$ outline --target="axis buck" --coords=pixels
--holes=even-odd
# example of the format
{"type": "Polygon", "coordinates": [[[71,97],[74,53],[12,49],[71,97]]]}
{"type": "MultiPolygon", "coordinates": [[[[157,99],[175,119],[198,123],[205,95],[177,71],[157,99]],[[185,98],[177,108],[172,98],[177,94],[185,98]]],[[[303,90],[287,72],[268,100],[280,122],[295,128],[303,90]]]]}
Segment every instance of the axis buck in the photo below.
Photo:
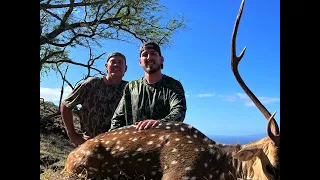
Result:
{"type": "Polygon", "coordinates": [[[280,135],[278,125],[274,118],[275,112],[272,116],[245,84],[239,74],[238,69],[238,64],[245,53],[245,47],[238,58],[236,55],[236,36],[245,1],[243,0],[240,7],[232,35],[231,52],[231,64],[233,73],[237,81],[243,89],[267,119],[266,129],[268,136],[259,140],[245,145],[233,144],[227,145],[216,142],[210,139],[194,127],[188,124],[180,122],[169,122],[160,124],[155,128],[140,131],[136,130],[134,126],[129,126],[121,128],[101,134],[87,141],[72,151],[68,156],[63,173],[72,173],[79,174],[86,172],[87,178],[102,177],[108,177],[115,180],[120,174],[128,179],[179,180],[189,179],[194,180],[218,179],[225,180],[249,179],[262,180],[280,180],[280,135]]]}

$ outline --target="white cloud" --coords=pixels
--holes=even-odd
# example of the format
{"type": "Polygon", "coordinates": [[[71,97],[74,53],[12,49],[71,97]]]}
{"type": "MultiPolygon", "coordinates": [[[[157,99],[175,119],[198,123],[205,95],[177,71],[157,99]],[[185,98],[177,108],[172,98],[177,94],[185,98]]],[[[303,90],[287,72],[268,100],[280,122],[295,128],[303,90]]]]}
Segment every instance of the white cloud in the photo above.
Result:
{"type": "MultiPolygon", "coordinates": [[[[45,101],[50,101],[56,104],[59,103],[60,96],[61,92],[61,88],[50,88],[40,87],[40,96],[42,99],[43,97],[45,101]]],[[[63,100],[68,94],[69,96],[69,92],[70,94],[72,90],[71,87],[67,86],[68,87],[64,87],[63,100]]]]}
{"type": "MultiPolygon", "coordinates": [[[[255,106],[255,105],[247,95],[243,93],[236,93],[236,94],[240,99],[241,100],[243,101],[245,106],[247,106],[252,107],[250,106],[255,106]]],[[[268,97],[257,97],[263,105],[264,104],[269,104],[275,102],[279,102],[280,100],[280,98],[268,97]]]]}
{"type": "MultiPolygon", "coordinates": [[[[202,94],[197,94],[196,97],[204,98],[207,97],[217,97],[222,99],[228,102],[232,102],[239,101],[243,102],[245,106],[251,107],[255,106],[255,105],[249,97],[244,93],[236,93],[233,95],[225,95],[213,93],[204,93],[202,94]]],[[[272,97],[258,97],[259,100],[264,104],[268,104],[281,101],[280,100],[280,98],[272,97]]]]}
{"type": "Polygon", "coordinates": [[[207,93],[205,94],[199,94],[196,96],[201,98],[204,97],[212,97],[216,95],[215,93],[207,93]]]}

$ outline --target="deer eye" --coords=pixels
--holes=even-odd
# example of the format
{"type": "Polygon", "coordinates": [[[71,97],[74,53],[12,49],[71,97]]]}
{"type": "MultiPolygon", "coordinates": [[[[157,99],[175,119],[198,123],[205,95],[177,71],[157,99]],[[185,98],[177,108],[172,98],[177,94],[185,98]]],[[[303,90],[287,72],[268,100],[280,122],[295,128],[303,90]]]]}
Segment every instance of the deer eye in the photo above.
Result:
{"type": "Polygon", "coordinates": [[[266,169],[268,172],[269,173],[275,177],[276,177],[276,174],[274,169],[272,165],[268,164],[267,166],[266,164],[266,169]]]}

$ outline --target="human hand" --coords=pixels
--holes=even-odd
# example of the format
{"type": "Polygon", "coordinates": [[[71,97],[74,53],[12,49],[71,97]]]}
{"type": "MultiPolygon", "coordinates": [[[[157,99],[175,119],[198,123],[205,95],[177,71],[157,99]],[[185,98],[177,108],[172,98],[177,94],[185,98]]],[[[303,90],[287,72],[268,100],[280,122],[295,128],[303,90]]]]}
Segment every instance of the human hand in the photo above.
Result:
{"type": "Polygon", "coordinates": [[[147,129],[151,127],[152,128],[156,127],[160,122],[161,121],[155,120],[145,120],[143,121],[137,122],[135,123],[136,127],[136,129],[140,130],[147,129]]]}

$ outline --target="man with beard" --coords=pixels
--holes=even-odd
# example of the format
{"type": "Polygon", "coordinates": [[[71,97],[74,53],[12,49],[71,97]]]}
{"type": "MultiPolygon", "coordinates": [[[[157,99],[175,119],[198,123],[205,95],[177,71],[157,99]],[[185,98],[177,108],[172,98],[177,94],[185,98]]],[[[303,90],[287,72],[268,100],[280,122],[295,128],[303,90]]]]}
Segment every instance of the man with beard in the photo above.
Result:
{"type": "Polygon", "coordinates": [[[90,77],[78,84],[75,88],[61,104],[61,113],[63,122],[64,122],[67,134],[70,139],[71,143],[77,146],[81,144],[89,138],[109,130],[112,116],[122,96],[124,87],[129,82],[122,79],[127,69],[126,61],[126,57],[122,54],[118,52],[115,52],[110,54],[107,58],[105,65],[107,72],[107,76],[97,77],[90,77]],[[76,105],[81,105],[80,114],[79,112],[81,129],[85,135],[80,134],[75,131],[72,110],[76,105]]]}
{"type": "Polygon", "coordinates": [[[180,82],[162,73],[164,58],[161,54],[160,48],[155,42],[148,42],[141,45],[140,50],[140,58],[139,62],[141,67],[144,69],[145,73],[144,77],[138,79],[130,82],[126,85],[123,96],[120,101],[111,121],[111,126],[110,131],[114,129],[133,124],[137,125],[136,128],[140,130],[155,127],[161,122],[176,121],[184,121],[187,109],[184,88],[180,82]]]}

